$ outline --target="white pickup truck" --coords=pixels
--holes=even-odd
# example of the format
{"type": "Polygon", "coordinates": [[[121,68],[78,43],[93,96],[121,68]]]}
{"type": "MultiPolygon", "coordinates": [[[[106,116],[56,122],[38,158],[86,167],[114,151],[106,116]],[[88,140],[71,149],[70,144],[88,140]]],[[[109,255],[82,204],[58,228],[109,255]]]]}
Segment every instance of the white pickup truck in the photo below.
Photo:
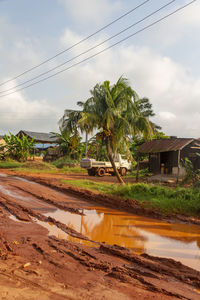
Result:
{"type": "MultiPolygon", "coordinates": [[[[93,176],[97,175],[101,177],[105,175],[105,173],[109,173],[113,175],[114,175],[114,171],[110,162],[98,161],[94,160],[96,159],[85,158],[81,160],[80,164],[81,168],[83,168],[87,169],[88,173],[89,176],[93,176]]],[[[121,175],[121,176],[125,176],[128,170],[129,172],[131,168],[131,162],[128,162],[127,159],[123,159],[121,155],[119,154],[117,154],[114,159],[116,166],[119,171],[121,175]]]]}

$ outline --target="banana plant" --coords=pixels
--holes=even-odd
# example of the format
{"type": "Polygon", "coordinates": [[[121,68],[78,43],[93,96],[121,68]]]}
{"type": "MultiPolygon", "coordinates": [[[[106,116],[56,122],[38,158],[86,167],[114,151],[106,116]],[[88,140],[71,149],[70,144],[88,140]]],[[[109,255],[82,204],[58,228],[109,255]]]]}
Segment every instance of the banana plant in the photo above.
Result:
{"type": "Polygon", "coordinates": [[[30,140],[27,136],[23,135],[20,137],[16,136],[11,133],[8,134],[10,135],[5,135],[3,139],[4,139],[5,143],[1,148],[3,148],[4,154],[5,156],[21,161],[26,161],[28,157],[30,154],[30,150],[33,149],[35,143],[34,142],[34,138],[33,138],[30,140]]]}

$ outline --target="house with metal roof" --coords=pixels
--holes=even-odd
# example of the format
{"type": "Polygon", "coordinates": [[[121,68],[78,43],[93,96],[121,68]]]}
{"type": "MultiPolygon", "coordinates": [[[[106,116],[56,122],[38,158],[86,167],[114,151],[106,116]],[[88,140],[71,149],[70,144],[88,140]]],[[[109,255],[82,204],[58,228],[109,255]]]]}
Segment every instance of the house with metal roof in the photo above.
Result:
{"type": "Polygon", "coordinates": [[[181,163],[186,157],[191,160],[193,164],[195,169],[200,169],[200,157],[196,154],[199,153],[200,155],[200,141],[196,139],[190,138],[181,138],[171,137],[173,138],[166,139],[154,140],[148,141],[141,145],[139,149],[139,153],[144,153],[149,155],[149,171],[154,174],[159,173],[172,174],[182,176],[184,175],[185,171],[181,164],[181,163]]]}
{"type": "Polygon", "coordinates": [[[45,149],[49,147],[54,146],[57,144],[57,138],[52,136],[54,135],[51,133],[31,132],[33,131],[31,131],[22,130],[17,133],[17,136],[22,137],[20,136],[24,135],[31,139],[34,138],[35,144],[36,142],[35,148],[40,149],[45,149]]]}

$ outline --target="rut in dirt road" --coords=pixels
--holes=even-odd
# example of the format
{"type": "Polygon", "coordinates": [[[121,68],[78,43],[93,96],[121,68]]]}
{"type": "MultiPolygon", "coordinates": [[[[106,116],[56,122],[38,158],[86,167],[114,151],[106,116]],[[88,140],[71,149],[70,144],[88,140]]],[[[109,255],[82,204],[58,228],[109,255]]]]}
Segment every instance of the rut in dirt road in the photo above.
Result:
{"type": "Polygon", "coordinates": [[[179,227],[180,224],[169,224],[155,220],[132,215],[122,211],[116,211],[107,207],[97,206],[96,202],[87,202],[81,198],[58,192],[48,187],[17,178],[6,176],[0,178],[0,259],[6,262],[7,271],[0,273],[0,283],[5,274],[11,280],[18,281],[20,286],[25,284],[38,290],[40,289],[55,299],[62,299],[73,294],[74,299],[82,299],[84,293],[90,299],[110,299],[114,296],[123,299],[132,299],[133,294],[135,299],[141,299],[141,294],[148,295],[148,299],[178,299],[198,299],[198,291],[200,287],[200,273],[173,260],[155,257],[144,253],[149,246],[155,247],[155,241],[169,241],[174,245],[188,243],[198,240],[198,234],[195,227],[179,227]],[[148,239],[156,236],[156,240],[149,243],[148,239]],[[126,247],[113,245],[115,242],[126,247]],[[15,263],[19,266],[13,270],[15,263]],[[137,255],[133,252],[141,253],[143,255],[137,255]],[[29,265],[23,268],[19,265],[29,265]],[[175,236],[179,231],[179,237],[175,236]]]}
{"type": "Polygon", "coordinates": [[[23,179],[12,177],[1,178],[0,186],[4,188],[0,192],[2,200],[0,204],[18,218],[25,221],[34,222],[46,228],[50,234],[72,241],[77,241],[88,246],[97,246],[104,242],[111,245],[116,244],[128,248],[132,251],[139,254],[146,253],[152,255],[166,257],[170,257],[198,270],[200,270],[199,260],[200,256],[200,234],[199,227],[195,225],[180,224],[176,223],[171,224],[153,219],[145,218],[99,206],[93,202],[88,202],[81,198],[59,192],[40,184],[23,179]],[[72,239],[77,237],[79,240],[72,239]]]}

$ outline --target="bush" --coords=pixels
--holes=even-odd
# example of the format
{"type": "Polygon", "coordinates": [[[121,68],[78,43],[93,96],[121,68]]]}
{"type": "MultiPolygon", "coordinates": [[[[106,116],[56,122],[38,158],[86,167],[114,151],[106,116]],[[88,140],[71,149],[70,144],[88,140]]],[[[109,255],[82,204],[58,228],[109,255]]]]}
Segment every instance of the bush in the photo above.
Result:
{"type": "Polygon", "coordinates": [[[74,167],[78,164],[79,164],[79,162],[75,160],[73,160],[70,158],[63,157],[59,159],[52,162],[51,164],[57,167],[58,168],[71,167],[69,168],[74,167]]]}
{"type": "Polygon", "coordinates": [[[125,198],[131,198],[137,200],[145,205],[155,208],[159,209],[166,213],[181,213],[189,215],[191,214],[200,216],[200,188],[184,188],[178,187],[174,188],[170,188],[162,186],[150,184],[139,183],[137,184],[129,184],[122,186],[113,186],[113,194],[121,196],[125,198]]]}

